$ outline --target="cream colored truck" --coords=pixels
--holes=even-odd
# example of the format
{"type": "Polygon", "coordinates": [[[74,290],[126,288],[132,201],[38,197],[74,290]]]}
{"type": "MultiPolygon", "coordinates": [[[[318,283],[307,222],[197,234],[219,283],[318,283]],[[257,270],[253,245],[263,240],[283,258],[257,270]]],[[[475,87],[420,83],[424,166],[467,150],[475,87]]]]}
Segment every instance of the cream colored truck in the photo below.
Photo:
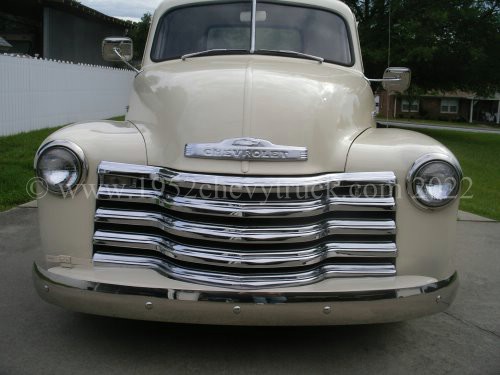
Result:
{"type": "MultiPolygon", "coordinates": [[[[336,0],[252,1],[226,1],[166,0],[155,11],[142,66],[135,78],[125,121],[100,121],[71,125],[56,132],[44,141],[36,156],[35,167],[39,182],[39,212],[42,246],[33,271],[36,290],[44,300],[71,310],[116,317],[174,322],[245,325],[321,325],[393,322],[441,312],[453,301],[457,286],[457,273],[453,263],[455,231],[461,175],[459,163],[447,148],[425,135],[403,130],[377,128],[373,117],[374,98],[369,81],[364,74],[355,18],[347,6],[336,0]]],[[[131,57],[131,41],[126,38],[107,38],[102,45],[105,59],[129,61],[131,57]]],[[[409,86],[410,72],[405,68],[389,68],[380,81],[390,91],[403,91],[409,86]]]]}

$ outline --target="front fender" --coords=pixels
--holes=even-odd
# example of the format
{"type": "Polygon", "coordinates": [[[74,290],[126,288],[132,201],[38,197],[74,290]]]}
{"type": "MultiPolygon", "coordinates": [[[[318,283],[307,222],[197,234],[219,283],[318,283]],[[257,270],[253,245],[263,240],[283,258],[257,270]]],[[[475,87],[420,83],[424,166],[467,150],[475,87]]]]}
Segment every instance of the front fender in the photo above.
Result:
{"type": "Polygon", "coordinates": [[[452,204],[441,210],[426,210],[416,207],[406,190],[406,179],[409,169],[418,158],[428,153],[439,153],[449,155],[453,155],[447,148],[432,138],[417,132],[394,129],[369,129],[356,139],[351,147],[346,164],[346,172],[393,171],[397,177],[398,187],[396,191],[397,212],[396,216],[397,230],[397,245],[398,249],[397,268],[398,275],[425,275],[439,280],[448,277],[456,271],[453,262],[457,214],[459,203],[458,199],[452,204]]]}
{"type": "Polygon", "coordinates": [[[71,264],[90,264],[92,254],[92,238],[94,229],[95,197],[97,186],[97,167],[102,160],[138,164],[147,164],[146,149],[142,136],[132,123],[126,121],[122,122],[112,121],[93,122],[74,124],[63,128],[49,136],[42,144],[55,140],[68,140],[78,145],[84,152],[88,162],[89,169],[88,176],[84,184],[74,195],[63,198],[39,189],[38,210],[43,254],[44,258],[37,261],[52,261],[60,264],[59,256],[64,255],[63,263],[67,261],[71,264]]]}

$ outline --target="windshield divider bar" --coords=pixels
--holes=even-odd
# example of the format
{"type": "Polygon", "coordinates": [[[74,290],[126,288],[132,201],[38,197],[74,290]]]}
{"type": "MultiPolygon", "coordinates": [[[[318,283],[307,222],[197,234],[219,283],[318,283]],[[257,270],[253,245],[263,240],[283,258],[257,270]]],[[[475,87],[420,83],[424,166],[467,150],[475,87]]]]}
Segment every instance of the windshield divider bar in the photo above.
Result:
{"type": "Polygon", "coordinates": [[[252,55],[255,51],[256,41],[256,16],[257,0],[252,0],[252,9],[251,36],[251,45],[250,52],[252,55]]]}

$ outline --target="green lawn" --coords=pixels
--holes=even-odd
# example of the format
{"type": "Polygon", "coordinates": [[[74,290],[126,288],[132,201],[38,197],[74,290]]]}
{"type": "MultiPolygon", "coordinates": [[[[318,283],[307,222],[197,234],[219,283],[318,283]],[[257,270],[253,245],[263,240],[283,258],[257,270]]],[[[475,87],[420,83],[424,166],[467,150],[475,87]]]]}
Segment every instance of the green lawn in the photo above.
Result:
{"type": "Polygon", "coordinates": [[[465,177],[471,178],[472,186],[464,180],[464,197],[462,198],[460,208],[465,211],[471,212],[491,219],[500,220],[500,135],[494,134],[478,134],[444,130],[423,129],[418,131],[420,132],[429,135],[442,143],[450,149],[460,161],[465,177]]]}
{"type": "Polygon", "coordinates": [[[26,185],[29,180],[34,177],[33,166],[33,161],[35,153],[41,143],[46,137],[59,128],[51,128],[8,136],[0,137],[0,211],[6,210],[15,206],[32,200],[26,192],[26,185]]]}
{"type": "MultiPolygon", "coordinates": [[[[29,180],[34,177],[33,164],[34,155],[43,140],[49,135],[61,127],[56,127],[45,129],[9,136],[0,137],[0,212],[32,200],[26,191],[26,185],[29,180]]],[[[110,120],[122,121],[125,116],[119,116],[110,120]]]]}

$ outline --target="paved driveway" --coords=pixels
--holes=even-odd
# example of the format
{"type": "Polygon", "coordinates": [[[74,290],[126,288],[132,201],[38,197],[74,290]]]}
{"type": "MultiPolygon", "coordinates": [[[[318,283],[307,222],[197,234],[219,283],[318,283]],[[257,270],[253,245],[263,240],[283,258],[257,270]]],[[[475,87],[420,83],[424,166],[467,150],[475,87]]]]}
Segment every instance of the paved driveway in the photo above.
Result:
{"type": "Polygon", "coordinates": [[[42,302],[35,293],[31,281],[31,264],[34,252],[39,245],[35,209],[23,208],[0,214],[0,305],[0,374],[173,374],[178,373],[257,374],[322,374],[363,373],[403,374],[412,373],[445,374],[500,374],[500,223],[459,222],[458,263],[462,287],[455,303],[448,312],[408,322],[382,325],[312,328],[266,328],[191,326],[132,321],[90,316],[69,312],[42,302]]]}
{"type": "Polygon", "coordinates": [[[403,122],[393,121],[379,120],[378,123],[388,127],[394,127],[410,129],[427,129],[450,130],[472,133],[500,134],[500,129],[488,129],[476,127],[477,128],[470,127],[452,126],[444,125],[442,126],[434,124],[416,123],[403,122]]]}

